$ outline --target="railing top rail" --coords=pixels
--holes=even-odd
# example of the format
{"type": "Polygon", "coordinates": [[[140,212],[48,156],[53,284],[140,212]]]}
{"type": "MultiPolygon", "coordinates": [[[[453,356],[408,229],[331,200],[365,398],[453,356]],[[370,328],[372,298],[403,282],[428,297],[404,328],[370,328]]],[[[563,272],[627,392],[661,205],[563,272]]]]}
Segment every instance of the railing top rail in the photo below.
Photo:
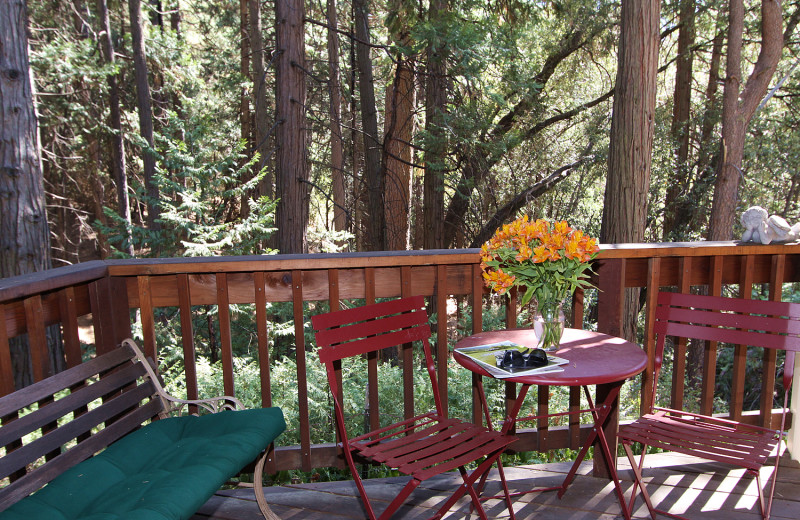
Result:
{"type": "MultiPolygon", "coordinates": [[[[0,279],[0,302],[9,301],[32,295],[98,279],[107,276],[131,276],[187,273],[277,271],[323,269],[340,269],[374,267],[391,267],[399,265],[472,264],[478,261],[479,249],[425,250],[315,254],[269,255],[139,259],[92,261],[30,274],[0,279]]],[[[601,244],[599,259],[667,257],[686,257],[728,255],[755,255],[800,254],[800,243],[762,245],[758,244],[725,241],[719,242],[636,243],[618,244],[601,244]]]]}
{"type": "Polygon", "coordinates": [[[700,241],[696,242],[642,243],[600,244],[600,258],[608,259],[615,258],[639,258],[681,256],[685,257],[694,256],[741,255],[800,254],[800,242],[786,243],[782,244],[776,243],[767,245],[757,244],[751,242],[727,241],[700,241]]]}
{"type": "Polygon", "coordinates": [[[0,303],[22,298],[36,294],[51,291],[78,284],[100,279],[108,275],[108,267],[106,261],[96,260],[23,275],[0,279],[0,303]]]}
{"type": "MultiPolygon", "coordinates": [[[[231,272],[271,270],[356,268],[367,267],[390,267],[398,265],[470,264],[478,261],[479,248],[466,249],[393,251],[326,254],[260,255],[248,256],[140,259],[107,261],[111,276],[129,276],[183,273],[231,272]]],[[[730,241],[713,242],[600,244],[600,259],[689,256],[789,254],[800,254],[800,243],[763,245],[730,241]]]]}
{"type": "Polygon", "coordinates": [[[233,272],[246,272],[270,270],[280,271],[284,270],[337,269],[372,267],[391,267],[400,265],[472,264],[477,260],[478,249],[458,249],[456,250],[425,250],[337,253],[203,257],[112,260],[107,262],[110,276],[127,276],[184,273],[233,272]]]}

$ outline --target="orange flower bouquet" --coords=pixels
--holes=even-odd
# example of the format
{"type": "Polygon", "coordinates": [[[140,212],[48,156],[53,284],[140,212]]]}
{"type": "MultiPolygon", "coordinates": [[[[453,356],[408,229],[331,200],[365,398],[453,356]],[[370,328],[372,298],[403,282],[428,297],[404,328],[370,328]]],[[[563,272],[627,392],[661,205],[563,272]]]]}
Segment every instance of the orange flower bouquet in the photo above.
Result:
{"type": "MultiPolygon", "coordinates": [[[[561,303],[577,289],[591,286],[587,279],[591,260],[595,258],[599,249],[596,239],[570,227],[566,221],[551,222],[541,219],[532,222],[526,215],[498,229],[494,236],[481,247],[481,265],[486,285],[499,294],[504,294],[512,287],[517,286],[525,290],[521,302],[523,306],[535,298],[541,315],[556,312],[561,303]]],[[[557,345],[563,325],[554,344],[557,345]]]]}

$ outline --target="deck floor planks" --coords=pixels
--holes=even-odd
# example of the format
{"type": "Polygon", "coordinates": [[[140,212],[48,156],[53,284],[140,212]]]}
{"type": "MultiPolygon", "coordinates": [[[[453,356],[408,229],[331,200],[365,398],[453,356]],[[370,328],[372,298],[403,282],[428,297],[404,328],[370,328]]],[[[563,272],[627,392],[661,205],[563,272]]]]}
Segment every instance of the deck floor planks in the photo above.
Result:
{"type": "MultiPolygon", "coordinates": [[[[760,520],[755,480],[748,477],[739,478],[742,472],[722,465],[676,454],[648,455],[645,471],[648,487],[658,507],[693,519],[760,520]]],[[[584,463],[562,500],[558,500],[556,492],[532,493],[513,498],[517,519],[535,518],[539,520],[614,520],[623,518],[613,488],[608,480],[591,477],[591,463],[584,463]]],[[[366,515],[355,485],[351,480],[266,488],[267,499],[276,514],[284,520],[298,519],[316,520],[326,518],[337,520],[364,519],[366,515]]],[[[420,520],[429,518],[462,480],[456,472],[427,480],[413,493],[406,504],[394,515],[393,519],[420,520]]],[[[261,517],[251,489],[239,488],[217,492],[191,520],[257,520],[261,517]]],[[[559,484],[569,468],[569,463],[554,463],[505,468],[511,492],[559,484]]],[[[772,519],[779,520],[800,518],[800,467],[782,463],[773,506],[772,519]]],[[[378,515],[404,486],[405,477],[364,481],[378,515]]],[[[469,498],[462,498],[445,518],[451,520],[473,520],[479,517],[471,511],[469,498]]],[[[503,500],[491,500],[484,503],[489,518],[509,518],[503,500]]],[[[629,493],[632,483],[631,471],[626,460],[620,459],[619,468],[624,492],[629,493]]],[[[633,517],[638,520],[650,517],[640,497],[633,517]]],[[[485,493],[500,493],[499,483],[489,480],[485,493]]],[[[764,467],[761,480],[765,484],[773,467],[764,467]]]]}

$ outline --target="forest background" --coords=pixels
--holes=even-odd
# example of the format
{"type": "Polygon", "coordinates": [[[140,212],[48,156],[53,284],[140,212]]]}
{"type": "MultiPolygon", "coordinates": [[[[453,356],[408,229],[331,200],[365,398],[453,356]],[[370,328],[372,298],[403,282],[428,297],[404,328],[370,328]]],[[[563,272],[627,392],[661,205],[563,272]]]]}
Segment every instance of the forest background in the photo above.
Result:
{"type": "MultiPolygon", "coordinates": [[[[794,223],[800,221],[800,78],[799,2],[723,0],[524,1],[514,0],[347,1],[173,0],[43,0],[27,3],[27,18],[0,17],[5,36],[26,34],[39,139],[37,150],[47,218],[28,219],[45,225],[43,260],[55,267],[99,258],[254,254],[478,247],[498,226],[520,214],[568,222],[607,243],[731,239],[742,233],[735,216],[756,203],[794,223]]],[[[217,386],[213,307],[196,309],[201,363],[208,363],[203,387],[217,386]]],[[[291,348],[281,349],[281,330],[291,331],[290,314],[275,306],[276,382],[292,380],[291,348]]],[[[168,371],[180,372],[177,335],[165,325],[159,332],[168,371]]],[[[256,362],[242,354],[236,371],[257,380],[256,362]]],[[[4,255],[0,277],[18,274],[22,262],[4,255]]],[[[4,151],[12,141],[11,112],[2,112],[4,151]]],[[[324,417],[327,399],[322,395],[311,399],[324,417]]],[[[291,389],[277,385],[274,392],[292,400],[291,389]]],[[[396,389],[387,363],[386,392],[396,389]]],[[[5,10],[20,0],[0,0],[5,10]]],[[[247,310],[237,317],[246,329],[247,310]]]]}
{"type": "MultiPolygon", "coordinates": [[[[168,256],[247,253],[475,247],[518,212],[553,219],[563,219],[608,243],[622,240],[600,234],[611,145],[612,110],[621,28],[619,2],[436,1],[430,2],[300,2],[139,0],[51,0],[29,3],[30,57],[35,87],[53,266],[115,256],[168,256]],[[276,197],[297,213],[282,215],[276,197]],[[292,51],[286,31],[302,38],[292,51]]],[[[651,4],[659,14],[650,162],[645,195],[620,202],[646,208],[639,241],[675,241],[707,239],[721,151],[723,90],[730,15],[727,2],[684,0],[651,4]]],[[[756,203],[794,223],[800,220],[798,112],[798,3],[783,3],[782,43],[771,85],[781,87],[765,96],[746,132],[736,212],[756,203]]],[[[753,70],[762,48],[762,4],[750,1],[744,10],[741,84],[753,70]]],[[[729,239],[741,233],[732,223],[717,238],[729,239]]],[[[631,134],[615,138],[635,142],[631,134]]]]}

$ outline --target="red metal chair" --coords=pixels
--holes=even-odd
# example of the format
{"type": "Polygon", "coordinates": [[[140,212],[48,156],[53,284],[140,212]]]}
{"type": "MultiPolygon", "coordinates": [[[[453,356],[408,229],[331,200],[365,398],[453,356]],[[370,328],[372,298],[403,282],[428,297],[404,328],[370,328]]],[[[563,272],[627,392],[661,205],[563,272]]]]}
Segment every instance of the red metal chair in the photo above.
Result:
{"type": "Polygon", "coordinates": [[[755,346],[786,351],[783,380],[785,390],[780,429],[774,430],[739,422],[653,406],[650,412],[632,423],[620,428],[619,438],[633,469],[635,480],[630,500],[631,512],[637,495],[640,490],[653,519],[659,514],[676,518],[684,518],[655,508],[642,480],[643,459],[648,446],[695,456],[744,468],[757,481],[761,514],[765,520],[769,518],[777,476],[780,454],[779,445],[785,426],[790,386],[792,382],[795,352],[800,350],[800,304],[661,292],[658,297],[658,307],[655,314],[656,351],[653,395],[655,395],[667,336],[713,341],[735,345],[755,346]],[[775,467],[769,484],[768,497],[765,502],[759,471],[774,451],[775,467]],[[637,464],[631,449],[632,442],[642,443],[642,454],[637,464]]]}
{"type": "Polygon", "coordinates": [[[445,417],[429,343],[430,330],[423,297],[417,296],[318,315],[312,317],[321,362],[325,365],[334,403],[336,422],[344,454],[370,519],[377,519],[355,464],[355,455],[367,463],[382,464],[412,477],[379,518],[388,519],[422,481],[451,470],[458,469],[464,481],[432,518],[441,518],[465,493],[469,494],[476,509],[482,519],[487,517],[473,484],[497,462],[506,501],[513,520],[510,497],[499,457],[504,450],[515,438],[480,426],[445,417]],[[342,401],[341,364],[344,359],[416,341],[422,342],[426,367],[431,381],[436,410],[352,438],[348,435],[342,401]],[[483,459],[470,474],[464,466],[483,459]]]}

